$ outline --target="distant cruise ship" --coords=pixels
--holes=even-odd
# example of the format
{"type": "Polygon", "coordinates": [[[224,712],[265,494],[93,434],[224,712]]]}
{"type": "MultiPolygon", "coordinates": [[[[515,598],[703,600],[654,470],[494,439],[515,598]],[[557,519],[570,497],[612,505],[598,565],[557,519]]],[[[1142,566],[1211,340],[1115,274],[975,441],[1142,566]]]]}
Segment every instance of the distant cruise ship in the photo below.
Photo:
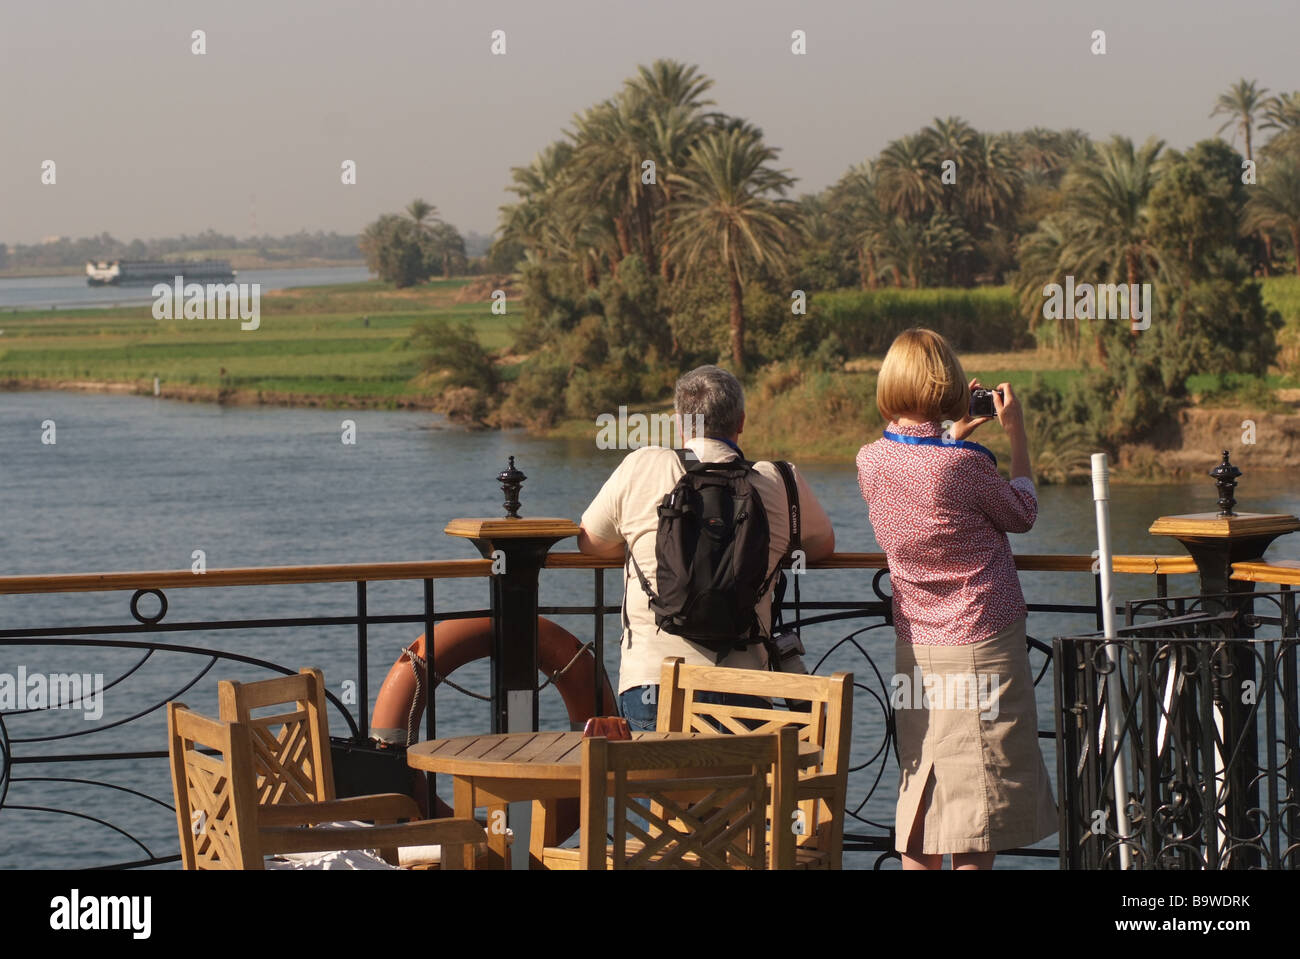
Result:
{"type": "Polygon", "coordinates": [[[160,282],[172,283],[179,274],[187,282],[210,281],[233,282],[237,274],[228,261],[212,259],[192,261],[89,261],[86,265],[89,286],[116,285],[148,285],[160,282]]]}

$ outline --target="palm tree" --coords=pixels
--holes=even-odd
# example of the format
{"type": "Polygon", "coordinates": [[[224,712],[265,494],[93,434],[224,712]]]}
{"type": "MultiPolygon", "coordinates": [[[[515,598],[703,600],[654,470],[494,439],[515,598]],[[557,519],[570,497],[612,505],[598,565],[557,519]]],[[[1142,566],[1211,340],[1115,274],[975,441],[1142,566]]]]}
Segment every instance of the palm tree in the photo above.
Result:
{"type": "MultiPolygon", "coordinates": [[[[1148,227],[1148,208],[1151,192],[1161,169],[1162,142],[1151,137],[1138,149],[1128,138],[1116,136],[1106,143],[1088,149],[1077,156],[1062,183],[1063,199],[1061,216],[1045,218],[1037,230],[1020,244],[1021,264],[1018,283],[1022,300],[1034,324],[1042,306],[1041,293],[1045,282],[1058,282],[1063,275],[1086,277],[1088,282],[1136,284],[1145,281],[1170,279],[1170,271],[1148,227]]],[[[1094,326],[1096,351],[1105,367],[1107,352],[1101,323],[1094,326]]],[[[1078,336],[1077,329],[1063,329],[1066,340],[1073,342],[1078,336]]]]}
{"type": "Polygon", "coordinates": [[[637,77],[629,79],[624,86],[642,95],[655,112],[665,112],[674,108],[684,108],[693,112],[714,104],[713,100],[703,99],[703,95],[713,86],[714,80],[699,73],[698,67],[685,65],[677,61],[661,59],[648,66],[639,65],[637,77]]]}
{"type": "Polygon", "coordinates": [[[1073,242],[1062,253],[1078,258],[1073,270],[1076,274],[1104,276],[1108,283],[1119,280],[1132,284],[1151,279],[1163,265],[1157,246],[1147,234],[1147,205],[1159,172],[1158,162],[1165,141],[1150,138],[1139,149],[1126,137],[1114,136],[1109,142],[1098,147],[1091,156],[1074,164],[1064,180],[1064,208],[1079,227],[1073,242]]]}
{"type": "Polygon", "coordinates": [[[438,222],[439,218],[436,207],[417,197],[406,208],[406,212],[409,218],[415,223],[418,232],[422,234],[427,233],[434,223],[438,222]]]}
{"type": "Polygon", "coordinates": [[[1265,121],[1260,128],[1278,131],[1261,150],[1265,157],[1288,153],[1300,154],[1300,90],[1273,96],[1265,104],[1264,111],[1265,121]]]}
{"type": "Polygon", "coordinates": [[[771,166],[778,152],[762,143],[761,133],[747,124],[709,131],[692,147],[685,170],[670,177],[674,187],[672,254],[687,272],[701,271],[711,264],[720,262],[727,275],[730,296],[731,360],[737,372],[743,372],[745,359],[742,267],[746,262],[775,263],[786,254],[796,217],[790,203],[781,199],[794,181],[784,172],[771,166]]]}
{"type": "Polygon", "coordinates": [[[1050,339],[1073,356],[1077,354],[1079,343],[1078,319],[1063,316],[1047,338],[1038,334],[1038,327],[1043,317],[1043,292],[1047,285],[1059,281],[1063,252],[1072,242],[1069,233],[1069,220],[1058,214],[1044,217],[1033,232],[1022,238],[1017,245],[1018,268],[1015,285],[1020,295],[1021,307],[1028,319],[1029,330],[1041,339],[1050,339]]]}
{"type": "Polygon", "coordinates": [[[962,118],[951,116],[945,119],[935,118],[931,125],[923,130],[921,136],[928,138],[932,146],[941,159],[953,159],[960,165],[965,156],[973,149],[978,135],[976,130],[962,118]]]}
{"type": "Polygon", "coordinates": [[[1015,150],[1018,164],[1027,184],[1056,186],[1068,162],[1068,158],[1065,154],[1064,138],[1061,132],[1041,127],[1035,127],[1014,135],[1015,150]]]}
{"type": "Polygon", "coordinates": [[[650,115],[651,146],[658,160],[660,199],[655,205],[658,217],[656,227],[661,276],[668,282],[674,278],[675,268],[670,255],[670,240],[672,225],[673,175],[681,173],[687,162],[690,149],[705,129],[705,121],[696,108],[689,105],[675,105],[650,115]]]}
{"type": "MultiPolygon", "coordinates": [[[[954,162],[958,171],[955,190],[945,189],[938,191],[939,205],[947,212],[953,212],[959,205],[953,194],[959,193],[964,184],[964,172],[977,145],[978,134],[967,122],[957,116],[944,119],[936,118],[931,125],[923,130],[920,137],[928,143],[932,152],[932,162],[941,165],[932,172],[936,176],[940,176],[942,162],[950,160],[954,162]]],[[[947,187],[940,178],[940,185],[947,187]]]]}
{"type": "Polygon", "coordinates": [[[1036,411],[1024,418],[1030,446],[1034,451],[1034,475],[1042,482],[1063,484],[1089,475],[1092,446],[1085,430],[1081,425],[1042,411],[1036,411]]]}
{"type": "Polygon", "coordinates": [[[962,182],[962,195],[964,211],[970,220],[977,223],[997,223],[1005,219],[1017,206],[1023,189],[1023,179],[1018,168],[1014,142],[1009,136],[980,133],[976,137],[968,156],[967,169],[962,182]]]}
{"type": "Polygon", "coordinates": [[[882,236],[884,255],[882,266],[893,273],[896,286],[902,287],[905,272],[909,288],[918,289],[928,277],[942,279],[953,258],[971,250],[971,237],[955,217],[936,210],[927,220],[904,220],[897,217],[886,227],[882,236]]]}
{"type": "Polygon", "coordinates": [[[810,245],[823,250],[829,248],[834,238],[834,229],[829,201],[825,194],[803,194],[796,201],[802,226],[802,234],[810,245]]]}
{"type": "Polygon", "coordinates": [[[1300,90],[1286,93],[1280,93],[1268,99],[1264,105],[1265,122],[1260,126],[1265,129],[1275,129],[1284,130],[1300,127],[1300,90]]]}
{"type": "Polygon", "coordinates": [[[429,235],[431,243],[431,254],[441,261],[443,277],[451,277],[454,272],[465,269],[466,261],[464,239],[452,225],[440,221],[432,226],[429,235]]]}
{"type": "Polygon", "coordinates": [[[878,178],[874,161],[865,161],[851,168],[831,189],[829,205],[832,215],[858,252],[863,289],[877,289],[879,282],[877,261],[890,220],[880,201],[878,190],[878,178]]]}
{"type": "Polygon", "coordinates": [[[530,260],[545,261],[552,258],[548,232],[552,225],[558,193],[566,176],[573,150],[572,144],[566,141],[556,141],[539,152],[528,166],[511,168],[512,184],[506,189],[519,197],[519,203],[501,205],[499,235],[502,240],[513,240],[523,246],[530,260]]]}
{"type": "Polygon", "coordinates": [[[614,212],[614,226],[621,259],[634,252],[634,234],[648,263],[655,269],[655,251],[648,247],[650,224],[650,193],[641,181],[643,160],[651,158],[650,137],[643,111],[639,110],[636,95],[626,90],[613,98],[574,117],[574,170],[566,201],[573,203],[608,201],[614,212]]]}
{"type": "MultiPolygon", "coordinates": [[[[1268,108],[1276,98],[1265,99],[1268,89],[1257,89],[1255,81],[1247,81],[1243,77],[1219,97],[1211,117],[1222,113],[1228,116],[1217,132],[1221,134],[1226,128],[1235,124],[1232,141],[1235,145],[1236,133],[1243,132],[1247,160],[1254,161],[1252,136],[1257,113],[1268,108]]],[[[1265,275],[1269,274],[1273,257],[1271,236],[1265,231],[1262,236],[1265,249],[1263,268],[1265,275]]]]}
{"type": "Polygon", "coordinates": [[[927,217],[939,202],[941,188],[939,163],[930,138],[918,135],[909,135],[890,143],[881,154],[878,165],[882,198],[887,209],[909,219],[927,217]]]}
{"type": "Polygon", "coordinates": [[[1296,261],[1296,273],[1300,276],[1300,159],[1290,157],[1268,163],[1262,172],[1259,182],[1253,187],[1247,204],[1242,226],[1244,232],[1263,231],[1267,236],[1267,231],[1281,229],[1289,232],[1296,261]]]}
{"type": "Polygon", "coordinates": [[[1268,89],[1257,88],[1256,81],[1249,81],[1242,78],[1224,93],[1219,96],[1215,107],[1210,116],[1225,114],[1229,117],[1216,132],[1221,133],[1229,127],[1235,125],[1232,142],[1235,142],[1237,132],[1243,133],[1247,160],[1253,160],[1252,136],[1256,116],[1263,107],[1268,89]]]}
{"type": "MultiPolygon", "coordinates": [[[[1010,135],[977,133],[971,141],[958,182],[958,203],[951,212],[961,216],[965,230],[972,240],[987,240],[997,230],[1012,223],[1022,203],[1024,192],[1024,180],[1018,164],[1014,140],[1010,135]]],[[[964,253],[956,254],[950,264],[949,278],[963,285],[971,283],[976,261],[968,254],[974,252],[976,246],[968,244],[964,253]]]]}

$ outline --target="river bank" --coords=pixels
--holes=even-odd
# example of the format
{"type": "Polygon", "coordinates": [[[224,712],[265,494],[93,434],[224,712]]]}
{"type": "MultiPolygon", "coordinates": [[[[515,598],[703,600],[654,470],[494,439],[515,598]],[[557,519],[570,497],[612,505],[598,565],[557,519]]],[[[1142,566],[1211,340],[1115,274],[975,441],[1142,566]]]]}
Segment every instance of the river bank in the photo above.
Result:
{"type": "MultiPolygon", "coordinates": [[[[1218,463],[1224,449],[1229,450],[1233,463],[1248,472],[1292,473],[1300,470],[1300,416],[1240,409],[1192,408],[1183,410],[1174,429],[1150,443],[1126,445],[1119,450],[1113,468],[1114,482],[1141,485],[1199,477],[1218,463]]],[[[384,410],[454,414],[454,404],[441,394],[397,396],[315,393],[160,382],[156,395],[152,381],[108,381],[77,379],[6,379],[0,379],[0,393],[49,391],[151,397],[170,401],[238,407],[256,406],[295,409],[384,410]]],[[[772,406],[759,395],[750,400],[749,425],[741,441],[759,456],[813,463],[851,462],[859,446],[879,435],[876,427],[855,429],[849,422],[819,424],[837,434],[833,445],[826,442],[824,429],[814,431],[816,438],[806,441],[764,419],[772,406]]],[[[601,427],[592,420],[566,419],[549,428],[523,431],[534,438],[596,444],[601,427]]],[[[972,438],[989,447],[1003,464],[1009,461],[1010,451],[1003,433],[990,423],[972,438]]],[[[451,427],[472,432],[491,428],[462,422],[451,427]]],[[[668,413],[671,406],[664,404],[641,412],[668,413]]],[[[1080,471],[1070,482],[1085,483],[1088,476],[1080,471]]]]}
{"type": "Polygon", "coordinates": [[[290,408],[378,409],[442,411],[442,400],[436,396],[388,397],[382,396],[345,396],[337,394],[315,394],[271,390],[170,383],[160,383],[156,394],[151,381],[108,381],[77,379],[36,378],[11,378],[0,380],[0,392],[30,392],[51,391],[146,396],[169,400],[237,406],[272,406],[290,408]]]}
{"type": "MultiPolygon", "coordinates": [[[[376,282],[348,282],[279,290],[263,295],[261,326],[254,334],[224,320],[155,320],[148,307],[17,311],[0,317],[0,391],[47,391],[152,396],[171,401],[235,406],[436,412],[469,431],[525,425],[528,436],[594,444],[599,429],[592,415],[526,425],[502,419],[495,399],[470,386],[449,387],[450,370],[432,369],[415,333],[427,324],[470,325],[507,385],[527,357],[512,352],[524,314],[520,292],[504,277],[462,277],[400,289],[376,282]],[[507,313],[493,313],[491,295],[496,288],[506,291],[507,313]]],[[[1300,391],[1281,379],[1253,397],[1193,389],[1193,402],[1167,427],[1115,452],[1116,480],[1141,484],[1201,474],[1228,448],[1237,464],[1253,470],[1300,470],[1300,391]]],[[[879,435],[881,424],[873,403],[879,357],[867,356],[832,371],[794,362],[773,364],[754,373],[747,387],[749,417],[742,443],[750,455],[807,462],[850,463],[861,444],[879,435]]],[[[968,374],[987,382],[1011,381],[1019,389],[1037,380],[1060,387],[1082,374],[1077,363],[1046,351],[1030,350],[964,355],[968,374]]],[[[1029,422],[1036,471],[1043,481],[1086,482],[1089,448],[1061,437],[1047,424],[1035,424],[1031,402],[1029,422]]],[[[1009,451],[1000,428],[989,423],[974,437],[1007,462],[1009,451]]],[[[633,404],[632,412],[667,412],[668,402],[633,404]]]]}

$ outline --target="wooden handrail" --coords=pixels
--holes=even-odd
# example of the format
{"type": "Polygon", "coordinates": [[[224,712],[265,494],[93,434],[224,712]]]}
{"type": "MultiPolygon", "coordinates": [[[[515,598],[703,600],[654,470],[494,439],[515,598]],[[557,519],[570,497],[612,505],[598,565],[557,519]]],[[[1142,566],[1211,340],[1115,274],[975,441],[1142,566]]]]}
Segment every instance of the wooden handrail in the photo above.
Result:
{"type": "MultiPolygon", "coordinates": [[[[1143,555],[1122,555],[1113,557],[1113,567],[1116,573],[1139,574],[1194,574],[1198,570],[1191,556],[1143,555]]],[[[1019,554],[1014,557],[1018,569],[1031,571],[1086,572],[1091,571],[1094,557],[1081,554],[1019,554]]],[[[843,553],[837,552],[824,559],[807,563],[809,569],[881,569],[888,567],[883,553],[843,553]]],[[[597,569],[620,568],[623,561],[602,559],[575,552],[552,552],[547,555],[546,567],[557,569],[597,569]]]]}
{"type": "MultiPolygon", "coordinates": [[[[489,559],[256,567],[212,569],[200,575],[187,570],[140,571],[0,576],[0,594],[24,594],[259,585],[283,585],[316,583],[485,577],[493,566],[489,559]]],[[[1117,555],[1113,559],[1115,573],[1180,575],[1198,572],[1191,556],[1149,555],[1117,555]]],[[[1233,580],[1300,586],[1300,561],[1282,560],[1271,562],[1257,560],[1233,563],[1233,580]]],[[[1090,572],[1094,558],[1084,554],[1019,554],[1014,557],[1019,571],[1067,572],[1090,572]]],[[[808,569],[882,569],[887,567],[883,553],[838,553],[808,564],[808,569]]],[[[622,561],[597,558],[576,552],[551,552],[545,560],[547,569],[610,569],[622,567],[622,561]]]]}
{"type": "Polygon", "coordinates": [[[1231,578],[1235,580],[1284,585],[1300,585],[1300,561],[1282,560],[1271,562],[1255,560],[1233,563],[1231,578]]]}
{"type": "Polygon", "coordinates": [[[185,570],[32,575],[0,577],[0,594],[15,594],[236,586],[247,585],[277,585],[340,582],[481,577],[489,574],[492,564],[488,559],[469,560],[230,568],[209,570],[201,574],[185,570]]]}

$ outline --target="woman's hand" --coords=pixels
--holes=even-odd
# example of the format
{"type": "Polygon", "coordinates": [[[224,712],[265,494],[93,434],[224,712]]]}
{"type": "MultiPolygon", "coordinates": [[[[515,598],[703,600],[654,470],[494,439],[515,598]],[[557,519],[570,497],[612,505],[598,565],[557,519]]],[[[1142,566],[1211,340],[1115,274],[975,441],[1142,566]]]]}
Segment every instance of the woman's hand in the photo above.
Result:
{"type": "Polygon", "coordinates": [[[1019,401],[1015,396],[1009,383],[1005,382],[998,385],[993,395],[993,402],[997,418],[1005,430],[1010,433],[1024,430],[1023,419],[1023,409],[1019,401]]]}
{"type": "MultiPolygon", "coordinates": [[[[962,440],[973,433],[978,427],[994,417],[983,417],[973,418],[968,414],[958,421],[954,422],[947,431],[947,435],[954,441],[962,440]]],[[[974,377],[968,385],[968,390],[972,391],[980,386],[978,379],[974,377]]]]}
{"type": "Polygon", "coordinates": [[[1027,437],[1023,417],[1023,409],[1009,383],[1003,383],[998,386],[1001,396],[996,391],[993,395],[993,400],[998,419],[1007,433],[1011,448],[1011,462],[1010,471],[1012,478],[1021,477],[1033,478],[1030,464],[1027,437]]]}

